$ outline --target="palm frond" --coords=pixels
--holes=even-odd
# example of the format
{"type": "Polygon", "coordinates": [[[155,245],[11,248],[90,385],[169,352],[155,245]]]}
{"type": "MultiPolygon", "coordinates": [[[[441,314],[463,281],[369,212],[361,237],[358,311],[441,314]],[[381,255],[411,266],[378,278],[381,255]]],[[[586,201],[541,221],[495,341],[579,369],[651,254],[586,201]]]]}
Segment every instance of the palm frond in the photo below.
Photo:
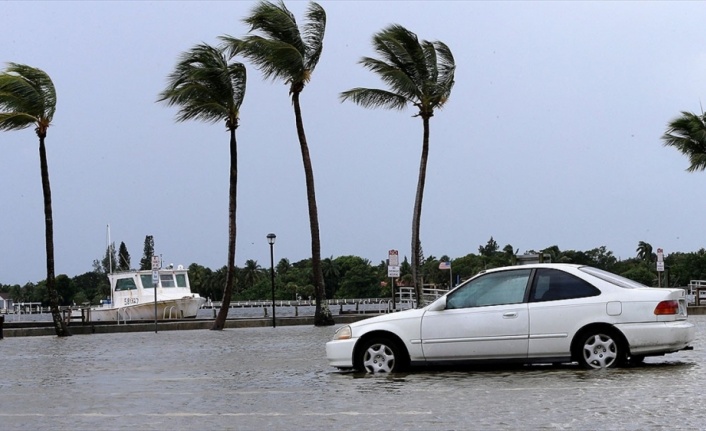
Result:
{"type": "Polygon", "coordinates": [[[182,54],[173,72],[169,75],[166,89],[160,93],[158,101],[164,102],[169,106],[180,106],[176,120],[183,121],[194,119],[213,123],[224,120],[228,122],[227,127],[237,127],[237,116],[245,95],[246,75],[245,67],[240,63],[234,62],[229,64],[223,51],[206,44],[201,44],[182,54]]]}
{"type": "Polygon", "coordinates": [[[15,130],[20,130],[28,127],[36,123],[36,118],[28,114],[19,112],[0,112],[0,130],[4,130],[8,131],[15,130]]]}
{"type": "Polygon", "coordinates": [[[249,35],[241,39],[229,37],[222,38],[230,54],[240,54],[249,59],[262,72],[265,79],[281,79],[291,85],[290,91],[300,91],[308,81],[321,56],[326,23],[326,15],[324,9],[317,3],[311,2],[307,8],[305,24],[300,31],[294,16],[286,7],[282,0],[276,3],[260,0],[243,21],[250,26],[249,35]]]}
{"type": "Polygon", "coordinates": [[[416,35],[411,35],[403,28],[398,26],[392,26],[380,32],[373,36],[373,48],[383,61],[398,68],[402,71],[420,88],[424,77],[419,72],[413,53],[407,49],[407,45],[416,43],[416,35]],[[412,37],[412,41],[408,40],[412,37]]]}
{"type": "Polygon", "coordinates": [[[699,116],[689,112],[682,112],[680,117],[673,119],[668,125],[668,127],[662,138],[664,145],[673,147],[689,158],[690,165],[687,169],[688,172],[700,171],[706,169],[706,114],[699,116]]]}
{"type": "Polygon", "coordinates": [[[434,44],[431,42],[426,41],[422,41],[421,45],[424,53],[424,59],[426,67],[426,77],[428,82],[436,83],[438,79],[439,73],[438,65],[437,54],[434,44]]]}
{"type": "Polygon", "coordinates": [[[433,43],[437,54],[438,69],[439,73],[437,80],[437,85],[439,89],[439,93],[441,100],[440,106],[442,106],[445,102],[450,97],[451,91],[455,83],[455,71],[456,67],[454,58],[452,52],[444,42],[437,41],[433,43]]]}
{"type": "Polygon", "coordinates": [[[305,46],[305,68],[312,72],[318,63],[323,49],[323,41],[325,33],[326,23],[326,14],[324,9],[317,3],[311,2],[307,10],[306,17],[306,23],[303,28],[303,35],[305,46]]]}
{"type": "Polygon", "coordinates": [[[425,53],[416,34],[399,25],[392,25],[377,34],[381,55],[387,55],[391,61],[403,70],[415,82],[418,87],[422,86],[424,81],[429,80],[425,59],[425,53]]]}
{"type": "Polygon", "coordinates": [[[268,39],[259,36],[253,35],[245,37],[242,51],[242,55],[249,59],[262,72],[265,79],[281,79],[287,82],[302,81],[305,73],[304,58],[296,48],[289,44],[278,40],[268,39]]]}
{"type": "Polygon", "coordinates": [[[448,99],[454,84],[455,64],[451,53],[447,46],[440,42],[430,42],[424,41],[423,45],[426,55],[427,67],[429,71],[429,78],[425,85],[424,93],[426,96],[426,106],[433,108],[442,108],[448,99]]]}
{"type": "Polygon", "coordinates": [[[228,35],[220,36],[218,37],[222,42],[220,48],[227,56],[230,59],[240,54],[244,43],[242,39],[238,38],[228,35]]]}
{"type": "Polygon", "coordinates": [[[390,109],[402,110],[406,107],[410,100],[399,94],[383,90],[377,89],[362,88],[358,87],[341,93],[339,96],[341,102],[349,100],[365,108],[375,108],[380,107],[390,109]]]}
{"type": "Polygon", "coordinates": [[[259,33],[265,38],[282,42],[290,45],[299,52],[303,58],[306,54],[306,47],[301,35],[294,16],[286,7],[283,1],[279,1],[277,4],[267,1],[259,1],[251,11],[250,15],[246,17],[243,21],[250,26],[249,32],[259,33]]]}
{"type": "Polygon", "coordinates": [[[453,76],[455,72],[456,67],[455,60],[451,51],[447,45],[439,41],[434,41],[433,44],[437,54],[437,58],[440,80],[444,80],[444,75],[448,75],[452,76],[451,81],[453,81],[453,76]]]}
{"type": "Polygon", "coordinates": [[[422,97],[421,89],[417,85],[404,71],[394,65],[389,64],[381,60],[368,57],[364,57],[358,62],[365,68],[375,73],[390,87],[392,91],[412,100],[420,101],[422,97]]]}
{"type": "Polygon", "coordinates": [[[54,85],[49,76],[42,70],[22,64],[9,63],[7,69],[0,74],[0,111],[2,122],[0,129],[7,130],[15,130],[25,128],[35,123],[39,126],[46,127],[51,123],[56,107],[56,94],[54,85]]]}
{"type": "Polygon", "coordinates": [[[235,110],[239,111],[245,96],[247,80],[247,74],[245,66],[241,63],[235,62],[228,66],[228,75],[231,81],[231,86],[233,90],[232,97],[235,110]]]}

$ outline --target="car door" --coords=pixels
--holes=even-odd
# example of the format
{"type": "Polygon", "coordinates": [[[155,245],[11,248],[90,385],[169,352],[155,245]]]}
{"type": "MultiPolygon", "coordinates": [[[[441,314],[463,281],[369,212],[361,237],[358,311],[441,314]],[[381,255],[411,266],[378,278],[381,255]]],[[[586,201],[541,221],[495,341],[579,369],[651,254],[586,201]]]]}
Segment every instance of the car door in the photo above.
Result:
{"type": "Polygon", "coordinates": [[[526,358],[528,349],[529,319],[526,295],[531,273],[531,269],[514,269],[510,270],[493,272],[476,277],[447,295],[445,308],[437,311],[427,311],[422,318],[421,327],[421,340],[424,356],[429,361],[491,359],[496,358],[526,358]]]}
{"type": "Polygon", "coordinates": [[[570,355],[571,342],[577,330],[586,324],[597,321],[606,316],[606,303],[600,296],[600,290],[586,281],[564,271],[557,269],[542,268],[536,271],[529,300],[530,326],[529,347],[528,356],[533,358],[550,357],[564,357],[570,355]]]}

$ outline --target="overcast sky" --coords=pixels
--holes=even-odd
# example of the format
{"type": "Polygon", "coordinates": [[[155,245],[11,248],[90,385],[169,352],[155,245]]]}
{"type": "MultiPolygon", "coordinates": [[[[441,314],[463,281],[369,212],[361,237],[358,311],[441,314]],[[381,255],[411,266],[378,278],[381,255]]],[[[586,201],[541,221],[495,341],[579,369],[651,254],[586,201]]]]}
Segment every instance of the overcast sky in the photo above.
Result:
{"type": "MultiPolygon", "coordinates": [[[[622,259],[633,257],[639,240],[670,251],[694,252],[705,245],[706,173],[687,173],[688,159],[660,142],[667,122],[683,111],[700,112],[706,91],[706,55],[703,30],[706,2],[599,2],[321,1],[328,18],[323,55],[300,100],[315,174],[323,256],[358,255],[378,264],[392,248],[409,257],[413,205],[423,128],[414,111],[367,110],[351,103],[339,104],[338,93],[356,86],[383,87],[376,77],[356,64],[362,55],[372,55],[371,35],[392,23],[402,24],[424,40],[441,40],[451,48],[457,62],[456,83],[448,104],[432,118],[429,162],[422,218],[421,241],[425,255],[460,257],[477,251],[492,235],[501,247],[510,244],[521,252],[556,245],[563,250],[587,250],[604,245],[622,259]]],[[[46,140],[54,210],[56,273],[74,276],[89,271],[106,248],[106,225],[110,225],[112,242],[126,242],[134,266],[139,266],[145,235],[154,235],[156,252],[168,263],[188,265],[194,262],[215,269],[226,263],[228,223],[228,136],[223,124],[175,123],[176,110],[155,102],[180,54],[198,43],[219,44],[218,35],[242,36],[249,30],[241,21],[255,2],[3,2],[0,61],[22,63],[46,70],[57,88],[57,110],[46,140]]],[[[248,86],[237,132],[239,157],[236,265],[252,259],[269,268],[268,232],[276,232],[275,260],[286,257],[293,262],[310,257],[310,237],[303,170],[287,85],[263,81],[259,72],[248,64],[248,86]]],[[[32,129],[0,133],[0,284],[35,282],[46,278],[43,211],[37,137],[32,129]]],[[[287,1],[301,25],[307,2],[287,1]]]]}

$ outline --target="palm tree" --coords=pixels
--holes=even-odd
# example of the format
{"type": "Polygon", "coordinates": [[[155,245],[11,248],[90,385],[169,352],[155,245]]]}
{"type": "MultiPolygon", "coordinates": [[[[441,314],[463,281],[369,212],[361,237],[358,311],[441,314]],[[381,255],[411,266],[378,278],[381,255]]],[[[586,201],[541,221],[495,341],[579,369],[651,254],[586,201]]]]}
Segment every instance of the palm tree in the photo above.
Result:
{"type": "Polygon", "coordinates": [[[700,116],[693,113],[681,111],[681,116],[674,119],[669,123],[666,131],[662,138],[665,146],[672,146],[688,157],[691,164],[687,169],[688,172],[692,172],[706,169],[706,112],[700,116]]]}
{"type": "Polygon", "coordinates": [[[243,64],[236,62],[229,62],[221,51],[206,44],[199,44],[182,55],[174,71],[169,75],[167,87],[160,95],[158,100],[166,102],[168,106],[180,106],[177,121],[183,121],[195,119],[211,123],[223,121],[230,135],[229,235],[228,244],[227,270],[222,305],[211,329],[220,331],[224,328],[229,308],[235,276],[236,212],[237,182],[237,153],[236,130],[239,124],[239,110],[245,96],[246,84],[246,70],[243,64]]]}
{"type": "Polygon", "coordinates": [[[305,15],[307,23],[300,30],[293,15],[281,0],[277,4],[266,1],[259,1],[244,22],[250,26],[250,35],[240,39],[229,36],[221,37],[232,55],[240,54],[252,61],[263,74],[265,79],[282,80],[289,85],[289,91],[294,109],[296,127],[304,167],[311,235],[312,265],[316,299],[315,326],[334,325],[333,316],[324,301],[325,297],[324,281],[321,264],[321,251],[318,215],[316,200],[313,170],[302,118],[300,103],[300,94],[309,81],[321,55],[326,23],[326,15],[324,9],[315,2],[310,2],[305,15]]]}
{"type": "Polygon", "coordinates": [[[262,267],[258,264],[256,260],[249,259],[245,263],[245,265],[242,269],[242,276],[244,287],[244,289],[249,289],[253,287],[257,281],[261,279],[263,275],[263,271],[262,267]]]}
{"type": "Polygon", "coordinates": [[[639,241],[638,246],[636,249],[637,254],[637,258],[642,260],[648,263],[652,261],[652,252],[653,248],[650,244],[643,241],[639,241]]]}
{"type": "Polygon", "coordinates": [[[10,63],[4,72],[0,72],[0,130],[20,130],[34,125],[39,142],[40,167],[44,201],[46,258],[47,277],[46,282],[53,322],[57,336],[61,337],[70,336],[71,334],[59,311],[59,297],[56,289],[54,255],[52,206],[51,201],[51,192],[45,143],[48,128],[52,121],[56,106],[56,95],[55,88],[51,79],[44,71],[26,65],[10,63]]]}
{"type": "Polygon", "coordinates": [[[389,90],[356,87],[340,94],[341,101],[349,100],[366,108],[381,108],[401,110],[411,104],[419,110],[416,115],[422,119],[423,125],[422,151],[413,213],[411,251],[411,266],[418,306],[423,306],[419,276],[421,254],[420,225],[429,146],[429,121],[437,108],[442,108],[449,98],[454,83],[455,63],[453,56],[448,46],[439,41],[419,41],[416,34],[399,25],[392,25],[373,35],[373,47],[380,59],[364,57],[358,62],[365,68],[379,75],[389,90]]]}
{"type": "Polygon", "coordinates": [[[335,260],[332,255],[331,257],[323,259],[322,264],[322,269],[325,282],[327,297],[333,298],[340,283],[340,279],[341,269],[336,259],[335,260]]]}

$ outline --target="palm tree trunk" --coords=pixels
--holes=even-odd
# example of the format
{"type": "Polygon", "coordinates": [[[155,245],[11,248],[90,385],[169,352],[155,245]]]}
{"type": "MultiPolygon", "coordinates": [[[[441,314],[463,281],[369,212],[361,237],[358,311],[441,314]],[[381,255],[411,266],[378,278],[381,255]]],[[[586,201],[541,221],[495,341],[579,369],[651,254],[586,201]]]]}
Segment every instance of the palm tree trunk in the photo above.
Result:
{"type": "Polygon", "coordinates": [[[315,326],[327,326],[335,323],[329,308],[324,301],[325,297],[325,290],[321,260],[318,214],[316,202],[313,170],[303,124],[299,99],[300,91],[292,91],[292,100],[294,108],[296,125],[304,167],[306,184],[311,236],[312,260],[312,267],[315,291],[315,315],[314,322],[315,326]]]}
{"type": "Polygon", "coordinates": [[[221,307],[211,329],[214,330],[221,330],[224,328],[230,305],[234,282],[234,268],[235,256],[236,234],[236,208],[237,186],[237,145],[235,133],[235,126],[230,129],[230,176],[229,199],[229,229],[227,269],[225,285],[221,307]]]}
{"type": "Polygon", "coordinates": [[[47,289],[49,297],[51,313],[53,322],[57,336],[61,337],[72,336],[59,311],[59,300],[58,293],[56,289],[55,278],[54,251],[53,238],[53,222],[50,185],[46,152],[44,140],[44,135],[38,132],[40,141],[39,151],[40,155],[40,166],[44,201],[45,223],[46,263],[47,267],[47,289]]]}
{"type": "Polygon", "coordinates": [[[429,116],[422,115],[423,123],[423,144],[419,170],[418,182],[416,192],[413,215],[412,230],[412,255],[411,266],[415,292],[417,303],[417,307],[421,308],[424,304],[424,299],[422,294],[423,286],[420,281],[421,275],[419,267],[420,265],[420,230],[422,206],[423,196],[425,183],[429,144],[429,116]]]}

